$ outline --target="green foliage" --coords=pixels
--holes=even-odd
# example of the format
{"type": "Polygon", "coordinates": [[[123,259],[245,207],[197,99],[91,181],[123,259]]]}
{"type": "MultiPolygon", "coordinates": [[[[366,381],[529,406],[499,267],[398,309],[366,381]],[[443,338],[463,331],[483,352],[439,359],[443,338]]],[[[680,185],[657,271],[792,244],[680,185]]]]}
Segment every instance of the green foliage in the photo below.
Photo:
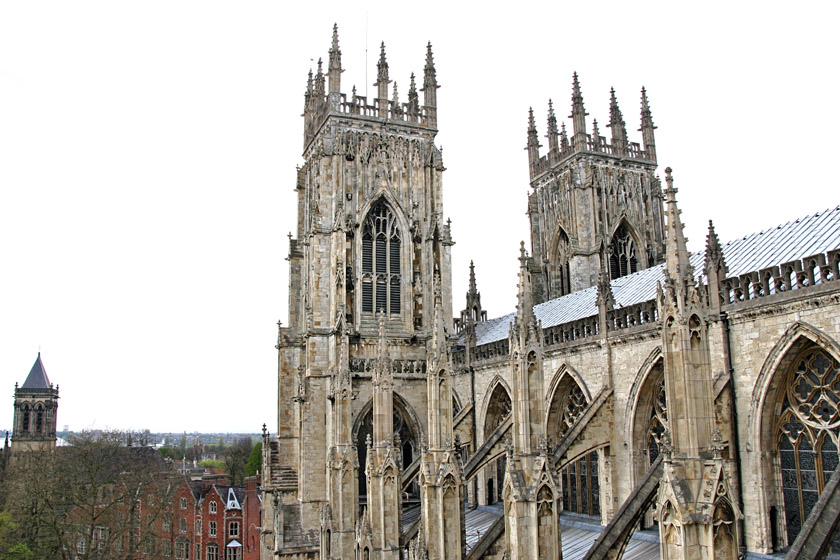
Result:
{"type": "Polygon", "coordinates": [[[33,558],[34,554],[25,543],[17,541],[15,534],[20,526],[12,519],[10,512],[2,512],[0,515],[0,560],[28,560],[33,558]]]}
{"type": "Polygon", "coordinates": [[[262,442],[257,442],[252,449],[245,467],[245,477],[255,476],[262,469],[262,442]]]}
{"type": "Polygon", "coordinates": [[[198,462],[198,465],[207,468],[225,469],[225,462],[221,460],[206,460],[198,462]]]}

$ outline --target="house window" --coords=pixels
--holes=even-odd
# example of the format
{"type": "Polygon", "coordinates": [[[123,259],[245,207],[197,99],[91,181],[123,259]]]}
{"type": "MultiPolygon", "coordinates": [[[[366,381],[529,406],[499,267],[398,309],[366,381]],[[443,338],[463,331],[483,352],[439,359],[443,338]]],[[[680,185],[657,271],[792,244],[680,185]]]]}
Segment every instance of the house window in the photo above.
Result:
{"type": "Polygon", "coordinates": [[[175,558],[178,560],[189,560],[190,545],[189,541],[183,540],[179,540],[176,544],[176,553],[175,558]]]}
{"type": "Polygon", "coordinates": [[[213,514],[217,513],[217,504],[215,501],[211,501],[209,505],[209,511],[212,515],[213,514]]]}
{"type": "Polygon", "coordinates": [[[180,508],[182,509],[186,509],[187,507],[187,499],[182,497],[180,500],[180,508]]]}
{"type": "Polygon", "coordinates": [[[241,560],[242,556],[241,555],[241,546],[237,546],[233,547],[228,547],[226,550],[226,560],[241,560]]]}
{"type": "Polygon", "coordinates": [[[170,530],[170,521],[168,517],[164,517],[163,521],[162,522],[162,528],[165,532],[170,530]]]}
{"type": "Polygon", "coordinates": [[[218,545],[214,543],[207,544],[207,553],[206,560],[219,560],[219,549],[218,545]]]}
{"type": "Polygon", "coordinates": [[[366,313],[381,312],[391,315],[399,315],[401,304],[401,239],[395,217],[383,200],[379,200],[372,208],[363,226],[362,241],[362,311],[366,313]]]}
{"type": "Polygon", "coordinates": [[[195,534],[197,535],[201,535],[202,528],[201,524],[201,520],[195,520],[195,534]]]}
{"type": "Polygon", "coordinates": [[[179,524],[179,532],[182,533],[186,533],[187,529],[187,525],[186,518],[181,518],[179,524]]]}
{"type": "Polygon", "coordinates": [[[77,552],[80,554],[85,554],[87,549],[86,541],[84,537],[80,537],[77,542],[77,552]]]}
{"type": "Polygon", "coordinates": [[[171,555],[171,545],[169,540],[165,539],[164,538],[161,542],[161,548],[162,556],[166,557],[170,557],[171,555]]]}
{"type": "Polygon", "coordinates": [[[216,521],[210,521],[209,524],[209,536],[212,537],[216,537],[217,535],[217,525],[216,521]]]}
{"type": "Polygon", "coordinates": [[[239,535],[239,522],[230,522],[229,527],[229,536],[232,537],[238,537],[239,535]]]}

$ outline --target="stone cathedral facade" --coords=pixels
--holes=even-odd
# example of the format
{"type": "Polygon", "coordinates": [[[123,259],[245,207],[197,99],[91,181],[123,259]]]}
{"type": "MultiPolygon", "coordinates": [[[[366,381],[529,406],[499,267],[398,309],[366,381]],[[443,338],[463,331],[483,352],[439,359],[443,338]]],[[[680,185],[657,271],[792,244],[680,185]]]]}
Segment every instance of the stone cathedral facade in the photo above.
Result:
{"type": "Polygon", "coordinates": [[[378,61],[375,99],[341,92],[341,50],[335,29],[326,67],[309,76],[305,93],[303,163],[297,172],[298,223],[289,247],[289,321],[279,329],[278,421],[276,434],[264,433],[262,559],[561,559],[564,527],[581,520],[600,526],[589,548],[564,557],[620,558],[637,528],[657,534],[661,559],[731,559],[789,549],[799,557],[817,557],[831,545],[840,505],[837,470],[840,417],[840,206],[727,243],[720,242],[711,223],[704,253],[687,252],[672,170],[658,174],[653,120],[647,93],[641,89],[640,142],[631,142],[615,91],[610,92],[608,139],[588,117],[578,75],[573,76],[569,131],[549,101],[544,153],[533,112],[529,114],[526,144],[532,191],[526,201],[531,225],[530,248],[520,249],[518,303],[515,312],[491,320],[482,306],[473,264],[463,311],[453,313],[450,255],[454,242],[442,203],[444,163],[436,145],[438,83],[431,46],[427,46],[422,78],[411,75],[405,103],[390,76],[384,44],[378,61]]]}

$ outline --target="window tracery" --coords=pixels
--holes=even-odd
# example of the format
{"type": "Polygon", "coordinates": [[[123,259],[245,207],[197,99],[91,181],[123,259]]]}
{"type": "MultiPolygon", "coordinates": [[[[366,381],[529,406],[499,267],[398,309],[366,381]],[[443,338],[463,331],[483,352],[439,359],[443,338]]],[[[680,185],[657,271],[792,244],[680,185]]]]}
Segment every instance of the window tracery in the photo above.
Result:
{"type": "Polygon", "coordinates": [[[660,452],[660,442],[662,435],[666,430],[668,425],[668,420],[665,387],[665,380],[663,375],[659,383],[656,395],[654,399],[645,439],[645,449],[647,450],[650,464],[652,464],[658,456],[660,452]]]}
{"type": "Polygon", "coordinates": [[[784,506],[788,543],[793,542],[827,482],[838,465],[838,433],[840,429],[840,363],[818,348],[811,348],[798,355],[785,378],[781,395],[782,404],[775,432],[781,470],[781,487],[784,506]]]}
{"type": "Polygon", "coordinates": [[[390,315],[400,315],[401,305],[401,235],[394,216],[384,200],[380,200],[371,209],[363,225],[362,242],[362,313],[382,312],[390,315]]]}
{"type": "Polygon", "coordinates": [[[612,280],[629,274],[635,273],[639,268],[639,264],[635,244],[625,224],[623,222],[617,229],[610,244],[610,276],[612,280]]]}

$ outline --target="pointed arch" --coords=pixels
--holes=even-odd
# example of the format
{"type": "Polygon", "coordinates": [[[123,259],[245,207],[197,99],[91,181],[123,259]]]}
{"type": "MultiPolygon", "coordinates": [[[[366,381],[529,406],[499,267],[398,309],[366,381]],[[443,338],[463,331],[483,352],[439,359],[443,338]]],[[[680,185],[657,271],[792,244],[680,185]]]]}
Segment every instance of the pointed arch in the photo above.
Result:
{"type": "Polygon", "coordinates": [[[759,448],[756,462],[760,519],[765,521],[764,531],[768,543],[775,534],[774,549],[782,548],[793,541],[831,474],[837,467],[839,426],[837,392],[840,381],[840,345],[820,330],[806,323],[798,322],[787,329],[765,359],[753,390],[753,398],[756,405],[755,413],[748,420],[748,433],[759,448]]]}
{"type": "Polygon", "coordinates": [[[556,440],[562,436],[592,399],[591,394],[579,374],[572,368],[566,364],[562,364],[555,374],[546,397],[544,425],[546,435],[556,440]]]}
{"type": "MultiPolygon", "coordinates": [[[[648,356],[637,374],[629,394],[626,421],[626,437],[630,444],[631,472],[631,479],[634,486],[644,476],[659,451],[659,439],[667,424],[667,405],[664,392],[664,360],[660,347],[655,347],[648,356]]],[[[646,523],[652,522],[652,517],[649,517],[646,523]]]]}
{"type": "Polygon", "coordinates": [[[572,256],[572,244],[571,239],[562,225],[559,225],[550,246],[548,258],[548,268],[549,284],[551,292],[550,297],[559,297],[567,294],[571,292],[571,281],[570,260],[572,256]]]}
{"type": "MultiPolygon", "coordinates": [[[[419,442],[426,437],[423,431],[423,426],[413,408],[405,399],[395,392],[393,396],[394,408],[394,424],[395,434],[399,434],[403,467],[407,467],[412,462],[419,452],[419,442]]],[[[359,495],[365,495],[367,482],[365,472],[367,454],[366,437],[372,430],[372,411],[373,400],[369,399],[365,404],[354,419],[352,429],[353,441],[356,441],[359,465],[358,473],[359,477],[359,495]]]]}
{"type": "Polygon", "coordinates": [[[630,274],[647,267],[645,246],[635,227],[630,223],[626,217],[622,217],[612,232],[609,239],[609,267],[611,280],[630,274]]]}
{"type": "Polygon", "coordinates": [[[491,381],[486,391],[483,399],[481,421],[480,425],[485,438],[496,426],[488,427],[488,415],[490,415],[494,421],[500,421],[507,415],[502,415],[504,408],[503,406],[499,408],[495,407],[497,403],[494,399],[500,399],[503,392],[506,397],[511,409],[512,409],[512,391],[504,379],[497,374],[491,381]]]}

